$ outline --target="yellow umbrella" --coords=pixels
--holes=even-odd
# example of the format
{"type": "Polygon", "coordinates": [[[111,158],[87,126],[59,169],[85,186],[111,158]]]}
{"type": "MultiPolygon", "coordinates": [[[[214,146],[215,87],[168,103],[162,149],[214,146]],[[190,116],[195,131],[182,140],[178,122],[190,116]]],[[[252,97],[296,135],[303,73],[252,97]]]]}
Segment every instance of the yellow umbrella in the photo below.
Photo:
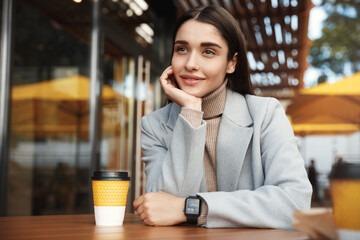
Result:
{"type": "MultiPolygon", "coordinates": [[[[24,136],[29,136],[44,137],[74,134],[81,138],[87,138],[88,129],[89,99],[89,90],[90,86],[88,78],[83,76],[72,76],[69,77],[13,87],[12,92],[12,130],[13,134],[24,136]]],[[[118,95],[110,86],[103,85],[102,96],[103,102],[116,102],[118,95]]],[[[107,125],[102,128],[108,131],[113,131],[112,127],[107,125]]]]}
{"type": "Polygon", "coordinates": [[[292,124],[292,125],[295,135],[301,136],[312,135],[331,135],[346,134],[350,134],[355,132],[360,131],[360,127],[358,125],[354,124],[314,124],[308,123],[310,124],[292,124]]]}
{"type": "MultiPolygon", "coordinates": [[[[74,76],[41,82],[33,84],[28,84],[14,87],[12,91],[12,98],[14,101],[19,100],[33,100],[35,99],[60,101],[70,100],[68,101],[89,100],[89,78],[84,76],[78,75],[74,76]]],[[[117,95],[116,93],[110,86],[104,85],[102,91],[102,95],[103,99],[115,99],[117,95]]]]}
{"type": "Polygon", "coordinates": [[[323,83],[318,85],[318,86],[307,89],[302,89],[299,94],[312,95],[335,95],[360,96],[360,72],[351,76],[343,78],[343,79],[333,84],[327,83],[323,83]]]}
{"type": "Polygon", "coordinates": [[[287,114],[291,119],[295,134],[304,136],[318,134],[316,135],[329,134],[350,134],[359,131],[360,123],[360,72],[332,84],[324,83],[312,88],[301,90],[299,95],[295,97],[292,104],[287,107],[287,114]]]}

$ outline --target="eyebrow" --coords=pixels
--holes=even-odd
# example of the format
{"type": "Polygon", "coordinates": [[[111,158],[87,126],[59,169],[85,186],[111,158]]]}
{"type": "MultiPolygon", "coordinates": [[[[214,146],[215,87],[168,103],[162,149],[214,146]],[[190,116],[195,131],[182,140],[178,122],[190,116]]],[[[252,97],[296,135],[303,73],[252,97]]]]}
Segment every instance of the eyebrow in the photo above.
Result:
{"type": "MultiPolygon", "coordinates": [[[[221,49],[222,48],[219,44],[211,42],[204,42],[200,44],[200,46],[205,47],[217,47],[221,49]]],[[[174,45],[179,44],[186,45],[190,44],[186,41],[182,40],[179,40],[175,41],[174,45]]]]}

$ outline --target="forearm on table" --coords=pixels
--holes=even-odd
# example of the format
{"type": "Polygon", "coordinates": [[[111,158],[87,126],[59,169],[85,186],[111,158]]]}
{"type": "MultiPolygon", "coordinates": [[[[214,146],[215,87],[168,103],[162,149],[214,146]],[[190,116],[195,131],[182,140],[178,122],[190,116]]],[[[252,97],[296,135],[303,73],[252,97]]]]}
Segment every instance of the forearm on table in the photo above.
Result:
{"type": "Polygon", "coordinates": [[[300,189],[286,189],[286,190],[276,186],[264,186],[256,190],[240,190],[233,192],[221,192],[201,193],[197,194],[205,200],[208,206],[208,213],[205,227],[212,228],[224,228],[222,227],[239,228],[250,227],[267,228],[291,229],[292,214],[296,210],[305,206],[298,204],[300,198],[302,202],[306,201],[306,192],[304,192],[300,189]],[[293,201],[297,199],[298,202],[293,201]]]}

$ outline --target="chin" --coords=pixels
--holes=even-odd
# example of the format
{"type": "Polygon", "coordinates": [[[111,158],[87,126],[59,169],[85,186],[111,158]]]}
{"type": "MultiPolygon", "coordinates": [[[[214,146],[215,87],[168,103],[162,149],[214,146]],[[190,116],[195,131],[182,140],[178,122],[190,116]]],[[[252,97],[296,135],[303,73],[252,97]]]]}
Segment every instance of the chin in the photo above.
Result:
{"type": "Polygon", "coordinates": [[[190,95],[198,98],[202,98],[204,96],[198,91],[194,91],[186,89],[182,89],[184,92],[190,95]]]}

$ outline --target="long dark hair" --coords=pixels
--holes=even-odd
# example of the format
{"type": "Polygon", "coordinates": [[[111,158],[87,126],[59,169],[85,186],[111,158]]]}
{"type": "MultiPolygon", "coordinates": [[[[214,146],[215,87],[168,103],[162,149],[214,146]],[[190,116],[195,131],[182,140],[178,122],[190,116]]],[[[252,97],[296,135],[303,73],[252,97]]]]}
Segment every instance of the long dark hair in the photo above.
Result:
{"type": "Polygon", "coordinates": [[[227,58],[229,62],[233,57],[236,52],[237,54],[237,62],[235,70],[232,74],[227,74],[229,88],[244,95],[247,94],[254,94],[253,88],[250,79],[250,73],[244,37],[238,24],[229,12],[220,6],[211,5],[209,6],[202,6],[191,9],[182,15],[178,20],[175,26],[173,36],[173,44],[174,44],[176,35],[178,30],[182,24],[189,20],[195,20],[204,23],[210,24],[217,28],[227,43],[229,50],[227,58]]]}

